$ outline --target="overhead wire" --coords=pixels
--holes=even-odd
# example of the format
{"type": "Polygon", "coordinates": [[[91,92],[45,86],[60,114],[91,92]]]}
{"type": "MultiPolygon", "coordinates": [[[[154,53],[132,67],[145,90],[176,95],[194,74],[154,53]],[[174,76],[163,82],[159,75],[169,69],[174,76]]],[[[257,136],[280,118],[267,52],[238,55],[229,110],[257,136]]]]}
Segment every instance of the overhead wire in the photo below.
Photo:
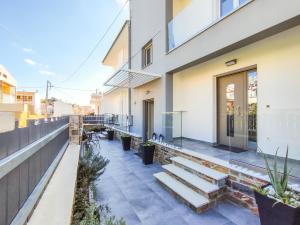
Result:
{"type": "Polygon", "coordinates": [[[129,0],[127,0],[121,8],[117,14],[114,18],[113,20],[104,33],[96,43],[95,45],[87,56],[79,65],[66,79],[59,83],[64,83],[73,78],[80,70],[86,63],[94,53],[97,49],[98,47],[104,39],[110,30],[121,14],[125,8],[129,0]]]}

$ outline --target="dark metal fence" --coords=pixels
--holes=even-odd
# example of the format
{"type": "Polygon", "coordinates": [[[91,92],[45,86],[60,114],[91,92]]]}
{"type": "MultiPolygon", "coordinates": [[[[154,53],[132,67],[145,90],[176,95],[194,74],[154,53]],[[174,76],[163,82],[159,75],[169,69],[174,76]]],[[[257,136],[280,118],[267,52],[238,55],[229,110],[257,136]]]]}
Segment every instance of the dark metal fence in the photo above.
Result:
{"type": "Polygon", "coordinates": [[[1,170],[0,173],[0,225],[9,225],[13,220],[52,163],[62,148],[67,143],[69,136],[68,125],[69,120],[68,116],[47,121],[43,120],[35,121],[30,121],[28,127],[24,128],[17,128],[12,131],[4,133],[0,133],[0,167],[7,168],[15,162],[15,166],[11,166],[11,170],[3,176],[1,178],[1,170]],[[39,148],[33,152],[32,148],[39,148]]]}
{"type": "Polygon", "coordinates": [[[128,130],[129,126],[133,124],[132,123],[133,120],[131,115],[131,118],[127,116],[129,115],[115,114],[102,114],[104,115],[90,116],[84,116],[83,119],[83,123],[87,125],[107,125],[111,126],[124,130],[128,130]]]}

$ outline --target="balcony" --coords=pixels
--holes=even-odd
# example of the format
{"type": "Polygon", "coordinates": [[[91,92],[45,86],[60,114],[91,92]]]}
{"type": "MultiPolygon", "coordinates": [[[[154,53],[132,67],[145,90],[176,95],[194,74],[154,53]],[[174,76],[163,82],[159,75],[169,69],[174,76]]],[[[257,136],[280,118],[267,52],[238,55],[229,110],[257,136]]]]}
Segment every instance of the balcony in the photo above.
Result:
{"type": "Polygon", "coordinates": [[[215,1],[207,0],[203,1],[191,0],[187,5],[183,5],[177,6],[176,0],[173,0],[173,17],[168,23],[168,47],[169,51],[176,48],[195,36],[200,33],[204,31],[217,22],[222,19],[228,16],[239,8],[251,1],[247,0],[227,0],[215,1]]]}

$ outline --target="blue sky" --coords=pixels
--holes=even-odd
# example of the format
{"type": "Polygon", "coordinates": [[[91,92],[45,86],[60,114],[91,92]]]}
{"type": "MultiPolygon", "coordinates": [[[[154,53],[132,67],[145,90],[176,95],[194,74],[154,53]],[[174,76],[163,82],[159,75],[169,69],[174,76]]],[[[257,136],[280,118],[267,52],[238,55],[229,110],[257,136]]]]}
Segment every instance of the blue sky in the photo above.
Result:
{"type": "MultiPolygon", "coordinates": [[[[34,91],[37,88],[22,88],[25,87],[43,87],[38,89],[43,98],[45,95],[45,90],[46,80],[50,80],[55,86],[62,87],[89,90],[94,90],[97,88],[101,88],[101,84],[107,79],[112,72],[111,68],[102,66],[101,61],[125,21],[128,17],[128,8],[127,6],[106,37],[101,43],[98,48],[90,59],[78,73],[70,80],[63,82],[78,66],[87,56],[100,38],[104,33],[126,0],[51,0],[45,1],[29,0],[25,1],[19,0],[1,0],[0,3],[1,12],[0,17],[0,64],[4,65],[17,81],[17,85],[22,90],[34,91]]],[[[85,105],[89,104],[90,91],[76,91],[54,88],[50,90],[50,95],[70,102],[85,105]]]]}

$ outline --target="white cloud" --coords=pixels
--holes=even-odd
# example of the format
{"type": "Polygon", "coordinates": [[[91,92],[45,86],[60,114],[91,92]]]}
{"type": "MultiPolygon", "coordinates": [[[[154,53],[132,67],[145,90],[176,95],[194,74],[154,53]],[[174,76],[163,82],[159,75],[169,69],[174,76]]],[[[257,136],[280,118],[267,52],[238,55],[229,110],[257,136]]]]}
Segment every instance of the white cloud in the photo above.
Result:
{"type": "Polygon", "coordinates": [[[40,70],[39,73],[43,75],[50,76],[55,75],[55,73],[50,71],[44,70],[40,70]]]}
{"type": "Polygon", "coordinates": [[[24,52],[28,52],[27,53],[33,52],[33,50],[29,48],[22,48],[23,53],[24,52]]]}
{"type": "Polygon", "coordinates": [[[31,59],[26,59],[24,60],[27,64],[32,65],[36,65],[36,62],[31,59]]]}

